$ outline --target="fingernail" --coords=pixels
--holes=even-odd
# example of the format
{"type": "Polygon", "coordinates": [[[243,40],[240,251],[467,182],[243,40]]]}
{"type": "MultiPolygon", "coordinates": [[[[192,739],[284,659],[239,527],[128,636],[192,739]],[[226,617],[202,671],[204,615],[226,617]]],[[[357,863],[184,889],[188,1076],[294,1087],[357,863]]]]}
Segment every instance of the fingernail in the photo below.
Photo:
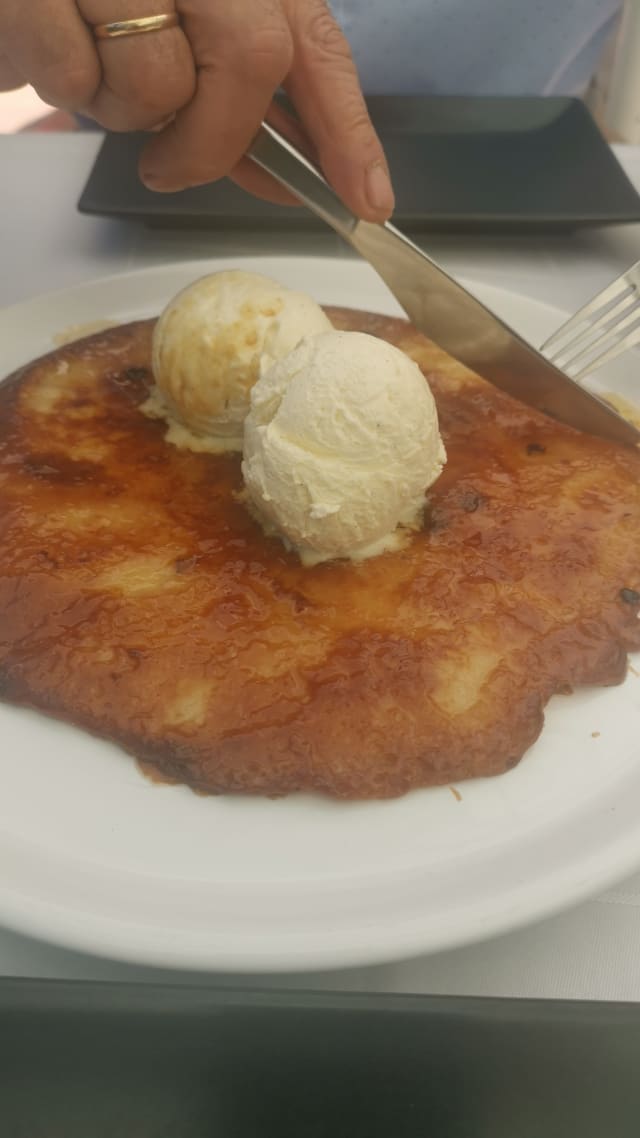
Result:
{"type": "Polygon", "coordinates": [[[394,194],[388,174],[382,162],[377,160],[366,169],[365,185],[366,195],[370,206],[377,212],[390,216],[394,207],[394,194]]]}
{"type": "Polygon", "coordinates": [[[166,176],[164,177],[153,172],[145,172],[140,173],[140,178],[145,187],[157,193],[170,193],[185,187],[168,184],[166,176]]]}

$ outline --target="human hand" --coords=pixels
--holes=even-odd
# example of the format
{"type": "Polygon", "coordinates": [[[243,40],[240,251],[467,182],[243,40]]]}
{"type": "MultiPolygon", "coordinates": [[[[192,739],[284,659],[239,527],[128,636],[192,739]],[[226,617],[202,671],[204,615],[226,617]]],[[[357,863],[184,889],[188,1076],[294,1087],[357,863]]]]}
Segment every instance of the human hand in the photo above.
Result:
{"type": "Polygon", "coordinates": [[[244,155],[263,118],[267,118],[318,160],[327,178],[354,213],[369,220],[382,221],[393,211],[393,197],[382,147],[370,121],[347,42],[323,0],[146,0],[2,0],[0,7],[0,90],[29,81],[48,104],[89,115],[108,130],[155,130],[140,159],[140,177],[151,189],[169,191],[210,182],[227,175],[254,193],[277,200],[291,200],[244,155]],[[181,25],[139,35],[96,41],[91,29],[98,24],[177,11],[181,25]],[[271,101],[277,89],[283,86],[299,117],[297,124],[271,101]]]}

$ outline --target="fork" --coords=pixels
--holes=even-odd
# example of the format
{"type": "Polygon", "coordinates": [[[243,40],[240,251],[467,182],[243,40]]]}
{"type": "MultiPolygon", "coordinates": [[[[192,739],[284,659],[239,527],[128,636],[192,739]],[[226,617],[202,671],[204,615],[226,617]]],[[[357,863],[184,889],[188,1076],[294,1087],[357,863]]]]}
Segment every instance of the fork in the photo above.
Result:
{"type": "Polygon", "coordinates": [[[548,360],[575,380],[580,380],[593,371],[640,343],[640,260],[585,305],[544,342],[540,350],[548,360]]]}

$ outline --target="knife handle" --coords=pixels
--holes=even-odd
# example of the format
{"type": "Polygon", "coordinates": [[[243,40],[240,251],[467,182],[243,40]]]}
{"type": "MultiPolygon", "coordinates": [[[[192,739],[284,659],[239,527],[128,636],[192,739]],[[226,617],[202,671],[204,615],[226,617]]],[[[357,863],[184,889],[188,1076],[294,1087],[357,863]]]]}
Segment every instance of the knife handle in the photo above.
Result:
{"type": "Polygon", "coordinates": [[[342,236],[348,238],[360,220],[351,213],[328,183],[318,168],[310,161],[291,143],[273,127],[263,122],[247,152],[248,156],[304,203],[308,208],[331,226],[342,236]]]}

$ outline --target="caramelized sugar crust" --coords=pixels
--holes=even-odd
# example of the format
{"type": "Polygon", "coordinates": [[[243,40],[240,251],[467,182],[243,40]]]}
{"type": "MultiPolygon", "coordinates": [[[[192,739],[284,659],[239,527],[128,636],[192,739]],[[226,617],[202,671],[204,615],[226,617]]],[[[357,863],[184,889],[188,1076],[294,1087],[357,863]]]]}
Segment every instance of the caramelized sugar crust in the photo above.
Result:
{"type": "Polygon", "coordinates": [[[542,730],[544,705],[551,695],[578,684],[614,684],[624,679],[627,650],[640,647],[640,454],[578,433],[514,402],[457,364],[403,321],[331,308],[336,327],[368,331],[394,342],[417,360],[433,387],[450,461],[431,493],[424,527],[403,550],[362,563],[334,562],[307,569],[275,539],[267,539],[236,497],[241,488],[240,459],[182,452],[163,442],[163,426],[138,412],[149,384],[151,321],[115,328],[55,351],[16,374],[0,388],[0,691],[4,699],[61,717],[117,742],[161,776],[207,792],[241,791],[272,795],[311,789],[346,798],[389,797],[417,787],[500,773],[515,764],[542,730]]]}

